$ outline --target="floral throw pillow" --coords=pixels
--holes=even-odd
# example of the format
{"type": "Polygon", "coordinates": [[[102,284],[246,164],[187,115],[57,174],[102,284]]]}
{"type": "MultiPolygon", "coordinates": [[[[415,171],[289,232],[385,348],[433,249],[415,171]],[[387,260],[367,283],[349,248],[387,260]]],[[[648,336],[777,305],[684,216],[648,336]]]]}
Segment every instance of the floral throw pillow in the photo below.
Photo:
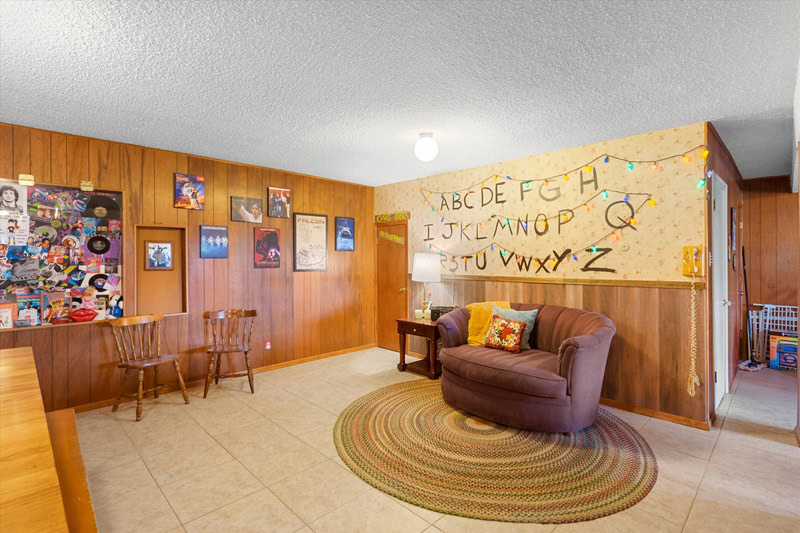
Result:
{"type": "Polygon", "coordinates": [[[527,325],[526,323],[505,318],[498,315],[493,315],[491,324],[486,339],[485,346],[492,348],[500,349],[514,353],[520,352],[521,346],[522,335],[527,325]]]}

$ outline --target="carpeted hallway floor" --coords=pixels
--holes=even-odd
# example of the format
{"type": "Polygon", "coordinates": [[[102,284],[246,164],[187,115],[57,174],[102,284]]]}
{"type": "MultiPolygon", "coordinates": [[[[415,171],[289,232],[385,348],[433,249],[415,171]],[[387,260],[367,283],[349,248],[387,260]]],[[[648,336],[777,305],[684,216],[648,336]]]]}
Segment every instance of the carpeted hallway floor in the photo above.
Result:
{"type": "Polygon", "coordinates": [[[706,432],[619,410],[612,411],[639,430],[656,453],[660,477],[651,493],[632,508],[599,520],[558,526],[485,522],[436,513],[395,500],[374,489],[347,470],[335,451],[331,432],[338,413],[354,399],[377,388],[418,377],[396,371],[396,353],[376,348],[257,374],[255,395],[250,394],[246,378],[221,381],[203,401],[201,388],[191,389],[191,403],[184,406],[180,392],[145,401],[143,421],[134,423],[135,401],[122,405],[116,414],[106,408],[78,414],[78,429],[99,529],[103,532],[165,532],[236,531],[322,532],[383,531],[443,533],[467,532],[670,531],[800,531],[800,452],[792,432],[796,418],[796,377],[775,371],[739,372],[732,391],[723,401],[715,428],[706,432]]]}

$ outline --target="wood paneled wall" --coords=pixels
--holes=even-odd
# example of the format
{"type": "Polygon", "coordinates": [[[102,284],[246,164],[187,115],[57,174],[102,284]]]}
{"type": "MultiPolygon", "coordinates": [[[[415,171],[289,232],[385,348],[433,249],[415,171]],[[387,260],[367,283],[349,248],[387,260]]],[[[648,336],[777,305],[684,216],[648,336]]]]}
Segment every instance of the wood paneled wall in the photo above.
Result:
{"type": "MultiPolygon", "coordinates": [[[[639,408],[646,409],[703,423],[706,418],[703,312],[703,291],[697,291],[698,354],[697,369],[701,382],[695,397],[690,397],[686,390],[689,367],[689,328],[690,290],[682,288],[628,287],[597,285],[571,285],[548,283],[516,282],[446,278],[442,283],[427,284],[434,305],[464,305],[480,301],[503,300],[515,303],[542,303],[572,307],[598,312],[610,318],[616,324],[617,332],[612,342],[601,394],[603,398],[639,408]]],[[[410,312],[422,306],[422,283],[411,282],[410,312]]],[[[413,352],[424,353],[424,345],[417,340],[410,345],[413,352]]]]}
{"type": "MultiPolygon", "coordinates": [[[[124,209],[123,291],[126,316],[135,314],[134,257],[135,249],[134,224],[186,227],[188,246],[189,313],[166,317],[162,344],[164,352],[179,352],[186,381],[200,380],[205,373],[205,351],[211,335],[201,315],[206,310],[233,308],[257,309],[259,316],[252,335],[255,348],[250,357],[255,368],[373,344],[375,336],[374,295],[374,242],[372,238],[373,188],[260,167],[225,162],[207,158],[17,126],[0,124],[0,179],[15,179],[19,173],[34,174],[36,182],[79,186],[81,180],[91,179],[97,188],[123,191],[124,209]],[[230,196],[265,197],[268,186],[286,187],[292,189],[292,211],[328,214],[329,271],[322,273],[292,273],[292,219],[265,218],[262,225],[230,221],[230,196]],[[175,172],[203,175],[206,179],[205,211],[191,211],[173,208],[173,176],[175,172]],[[253,269],[253,227],[279,228],[283,255],[281,269],[253,269]],[[202,223],[229,226],[229,259],[199,259],[199,227],[202,223]],[[334,216],[355,217],[355,252],[334,252],[334,216]],[[271,351],[263,349],[266,340],[271,341],[271,351]]],[[[54,326],[0,332],[0,347],[33,346],[46,410],[51,410],[108,400],[116,395],[119,379],[114,341],[106,324],[54,326]]],[[[243,369],[243,362],[235,358],[237,369],[243,369]]]]}
{"type": "Polygon", "coordinates": [[[798,296],[797,281],[799,275],[798,264],[798,194],[791,192],[791,182],[788,176],[748,180],[744,182],[744,210],[743,229],[740,234],[747,253],[748,283],[751,303],[787,305],[797,305],[798,296]]]}

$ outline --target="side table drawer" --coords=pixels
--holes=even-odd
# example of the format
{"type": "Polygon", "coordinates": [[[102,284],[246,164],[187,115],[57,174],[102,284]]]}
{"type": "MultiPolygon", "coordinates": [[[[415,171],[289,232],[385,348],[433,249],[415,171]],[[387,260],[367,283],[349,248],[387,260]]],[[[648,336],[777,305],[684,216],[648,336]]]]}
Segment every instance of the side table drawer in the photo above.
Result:
{"type": "Polygon", "coordinates": [[[436,329],[436,326],[405,322],[398,322],[398,334],[404,334],[415,335],[425,337],[432,337],[436,329]]]}

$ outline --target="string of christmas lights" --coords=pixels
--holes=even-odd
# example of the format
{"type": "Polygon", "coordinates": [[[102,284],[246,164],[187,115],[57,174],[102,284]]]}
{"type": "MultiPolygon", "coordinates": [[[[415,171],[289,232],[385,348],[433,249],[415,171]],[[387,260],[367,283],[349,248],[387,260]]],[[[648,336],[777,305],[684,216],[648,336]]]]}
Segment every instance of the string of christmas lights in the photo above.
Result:
{"type": "MultiPolygon", "coordinates": [[[[428,244],[428,249],[438,251],[440,256],[445,257],[449,256],[451,262],[455,262],[456,258],[465,259],[476,257],[479,259],[481,254],[485,254],[486,250],[494,251],[496,247],[500,249],[502,257],[506,257],[506,254],[510,253],[517,258],[517,263],[520,264],[521,260],[535,260],[540,265],[539,259],[532,255],[519,254],[515,249],[508,248],[492,240],[492,242],[480,249],[464,254],[452,254],[441,248],[431,243],[428,244]]],[[[572,259],[577,262],[580,255],[587,253],[597,253],[597,245],[605,240],[610,238],[615,241],[620,241],[622,232],[622,228],[616,228],[593,242],[581,247],[572,252],[572,259]]],[[[633,226],[639,223],[634,216],[630,216],[621,220],[625,223],[624,228],[628,224],[633,226]]],[[[645,198],[639,206],[634,208],[634,215],[640,211],[644,205],[648,203],[650,194],[647,194],[648,198],[645,198]]],[[[554,265],[558,261],[554,259],[554,265]]]]}
{"type": "Polygon", "coordinates": [[[602,160],[606,164],[613,160],[624,162],[629,170],[633,171],[636,165],[649,164],[652,172],[663,170],[661,163],[677,158],[681,158],[683,162],[688,163],[692,160],[691,154],[701,149],[700,156],[704,161],[708,157],[709,151],[706,145],[699,145],[682,153],[654,160],[634,160],[620,157],[606,153],[598,156],[590,161],[571,170],[544,178],[519,178],[508,175],[504,176],[494,174],[471,185],[450,191],[438,191],[426,189],[419,187],[419,191],[431,196],[435,194],[452,194],[470,190],[479,186],[484,187],[488,179],[496,182],[500,179],[510,181],[531,183],[542,182],[546,184],[552,180],[562,179],[569,182],[570,175],[581,170],[591,172],[597,162],[602,160]]]}
{"type": "MultiPolygon", "coordinates": [[[[598,197],[605,199],[609,199],[609,193],[623,195],[623,199],[627,202],[631,196],[648,196],[644,199],[649,205],[654,206],[657,204],[650,193],[631,192],[608,189],[603,189],[583,202],[578,204],[571,208],[564,209],[560,209],[558,214],[549,216],[543,219],[539,218],[535,219],[535,223],[544,220],[546,225],[548,220],[557,220],[560,216],[566,219],[566,211],[574,213],[581,208],[588,212],[591,208],[590,203],[598,197]]],[[[439,216],[442,223],[464,224],[464,228],[475,225],[478,225],[482,230],[482,225],[496,219],[505,220],[502,224],[503,227],[510,224],[510,220],[518,220],[526,230],[528,225],[527,220],[523,222],[519,216],[507,216],[501,213],[495,213],[484,219],[467,222],[457,220],[444,215],[434,207],[427,198],[423,196],[423,203],[431,208],[431,213],[439,216]]]]}

